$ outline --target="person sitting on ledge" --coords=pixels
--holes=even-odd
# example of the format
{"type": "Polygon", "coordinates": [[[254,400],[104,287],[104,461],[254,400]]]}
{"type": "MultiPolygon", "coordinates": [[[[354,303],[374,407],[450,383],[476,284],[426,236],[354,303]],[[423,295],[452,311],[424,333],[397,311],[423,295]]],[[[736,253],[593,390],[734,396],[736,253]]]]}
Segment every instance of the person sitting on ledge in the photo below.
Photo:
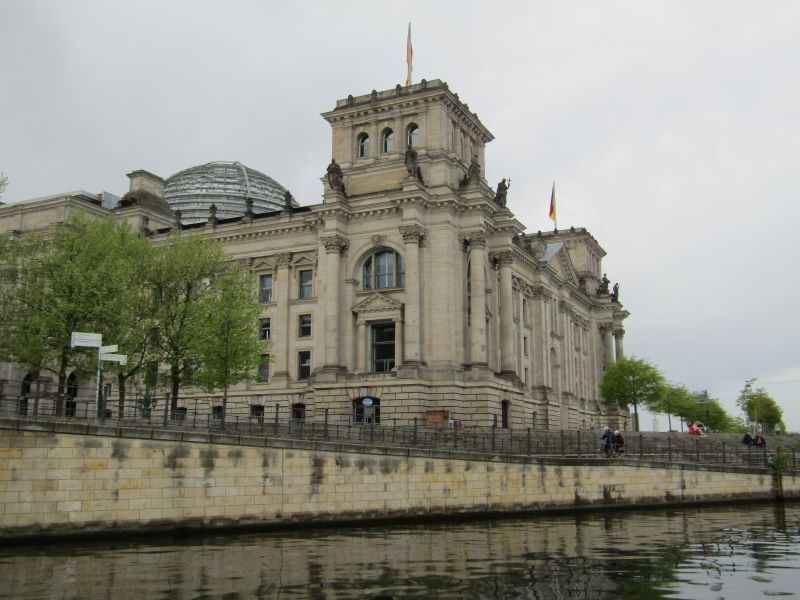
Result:
{"type": "Polygon", "coordinates": [[[766,443],[764,438],[761,434],[757,434],[759,435],[756,435],[754,441],[754,445],[757,447],[765,447],[766,443]]]}
{"type": "Polygon", "coordinates": [[[615,456],[619,457],[624,454],[624,439],[620,431],[616,429],[612,437],[612,444],[615,456]]]}
{"type": "Polygon", "coordinates": [[[755,444],[755,440],[749,431],[744,434],[743,439],[743,443],[749,446],[754,446],[755,444]]]}

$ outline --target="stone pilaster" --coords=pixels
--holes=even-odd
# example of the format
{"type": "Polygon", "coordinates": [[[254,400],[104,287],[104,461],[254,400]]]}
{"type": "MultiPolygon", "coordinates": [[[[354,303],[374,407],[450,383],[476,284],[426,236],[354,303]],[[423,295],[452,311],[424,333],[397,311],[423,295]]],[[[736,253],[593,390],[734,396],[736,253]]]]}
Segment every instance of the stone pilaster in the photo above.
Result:
{"type": "Polygon", "coordinates": [[[275,340],[275,371],[273,379],[288,379],[290,326],[289,321],[289,309],[291,285],[290,276],[290,267],[291,253],[281,253],[276,256],[275,286],[276,316],[273,325],[275,340]]]}
{"type": "Polygon", "coordinates": [[[337,234],[320,238],[326,250],[326,280],[325,317],[325,349],[324,368],[340,369],[342,365],[341,357],[341,339],[339,323],[340,313],[340,300],[341,296],[340,283],[341,278],[340,269],[340,256],[343,250],[348,247],[347,239],[337,234]]]}
{"type": "Polygon", "coordinates": [[[421,352],[420,309],[421,304],[420,291],[420,278],[419,247],[421,240],[425,234],[424,229],[418,225],[403,225],[398,228],[404,240],[406,273],[405,278],[405,332],[404,363],[413,364],[418,364],[422,361],[421,352]]]}

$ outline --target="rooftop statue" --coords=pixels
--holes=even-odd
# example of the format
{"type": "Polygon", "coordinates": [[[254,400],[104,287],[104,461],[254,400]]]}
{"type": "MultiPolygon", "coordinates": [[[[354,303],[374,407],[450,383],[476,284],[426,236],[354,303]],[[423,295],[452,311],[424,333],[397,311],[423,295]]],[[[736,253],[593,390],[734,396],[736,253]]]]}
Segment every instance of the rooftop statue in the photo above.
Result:
{"type": "Polygon", "coordinates": [[[466,187],[467,185],[479,183],[481,178],[481,168],[476,156],[473,156],[469,167],[464,177],[460,183],[460,187],[466,187]]]}
{"type": "Polygon", "coordinates": [[[331,190],[338,192],[344,195],[346,195],[343,179],[343,174],[340,166],[333,157],[327,168],[327,179],[331,190]]]}
{"type": "Polygon", "coordinates": [[[418,155],[416,150],[412,148],[408,148],[406,151],[404,160],[406,168],[410,176],[416,178],[420,183],[424,183],[422,177],[421,169],[418,165],[418,155]]]}
{"type": "Polygon", "coordinates": [[[507,202],[507,193],[510,187],[510,178],[507,184],[505,178],[498,184],[495,198],[495,202],[504,207],[506,206],[507,202]]]}

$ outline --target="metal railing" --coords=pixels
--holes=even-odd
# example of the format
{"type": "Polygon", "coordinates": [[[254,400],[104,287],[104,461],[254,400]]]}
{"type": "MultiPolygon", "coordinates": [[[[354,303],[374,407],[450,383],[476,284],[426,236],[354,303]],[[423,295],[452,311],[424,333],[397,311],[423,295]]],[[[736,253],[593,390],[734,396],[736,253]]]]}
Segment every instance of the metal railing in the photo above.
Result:
{"type": "Polygon", "coordinates": [[[702,438],[675,433],[625,433],[624,453],[607,455],[600,446],[600,432],[592,430],[538,430],[531,428],[510,429],[494,426],[429,427],[416,418],[398,423],[398,419],[376,417],[376,422],[367,421],[355,422],[355,416],[347,409],[336,411],[325,409],[312,420],[291,412],[287,404],[264,405],[271,397],[258,396],[230,401],[223,414],[221,397],[198,397],[181,399],[181,405],[174,407],[167,396],[133,397],[122,403],[114,399],[99,406],[94,398],[56,395],[35,390],[29,395],[0,394],[0,417],[49,421],[78,421],[127,427],[146,427],[201,431],[229,435],[333,441],[378,446],[394,446],[483,453],[577,459],[645,461],[766,468],[772,452],[784,452],[788,458],[787,471],[798,472],[796,440],[785,437],[768,439],[769,449],[744,445],[737,436],[714,433],[702,438]],[[779,440],[782,446],[771,447],[779,440]]]}

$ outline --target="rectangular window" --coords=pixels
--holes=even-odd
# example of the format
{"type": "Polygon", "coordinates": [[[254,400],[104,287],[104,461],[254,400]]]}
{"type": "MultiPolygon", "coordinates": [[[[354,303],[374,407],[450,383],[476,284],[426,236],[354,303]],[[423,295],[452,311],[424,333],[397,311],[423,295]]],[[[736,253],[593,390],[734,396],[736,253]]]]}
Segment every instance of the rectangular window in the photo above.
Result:
{"type": "Polygon", "coordinates": [[[529,303],[527,299],[523,299],[522,309],[523,313],[523,321],[526,325],[530,323],[529,308],[529,303]]]}
{"type": "Polygon", "coordinates": [[[527,384],[529,380],[529,368],[526,367],[524,370],[524,383],[527,384]]]}
{"type": "Polygon", "coordinates": [[[529,355],[528,342],[528,337],[524,335],[523,340],[523,352],[526,357],[529,355]]]}
{"type": "Polygon", "coordinates": [[[386,323],[372,325],[372,363],[374,372],[389,372],[395,367],[395,323],[386,323]]]}
{"type": "Polygon", "coordinates": [[[257,380],[260,382],[269,382],[269,374],[270,354],[262,354],[259,360],[257,374],[257,380]]]}
{"type": "Polygon", "coordinates": [[[263,423],[264,417],[264,405],[250,405],[250,419],[259,423],[263,423]]]}
{"type": "Polygon", "coordinates": [[[298,273],[299,284],[298,297],[300,299],[308,299],[312,298],[313,292],[313,277],[312,279],[313,272],[310,270],[303,270],[298,273]]]}
{"type": "Polygon", "coordinates": [[[217,405],[212,407],[212,419],[217,420],[221,420],[223,415],[223,408],[221,405],[217,405]]]}
{"type": "Polygon", "coordinates": [[[265,303],[272,302],[273,286],[273,277],[270,273],[269,275],[260,275],[260,302],[265,303]]]}
{"type": "Polygon", "coordinates": [[[311,368],[311,351],[302,351],[298,353],[298,380],[304,380],[310,378],[311,368]]]}
{"type": "Polygon", "coordinates": [[[312,334],[312,322],[311,315],[307,314],[302,314],[304,315],[299,315],[298,327],[298,337],[310,337],[312,334]]]}
{"type": "Polygon", "coordinates": [[[271,336],[271,318],[261,318],[259,325],[259,340],[269,340],[271,336]]]}

